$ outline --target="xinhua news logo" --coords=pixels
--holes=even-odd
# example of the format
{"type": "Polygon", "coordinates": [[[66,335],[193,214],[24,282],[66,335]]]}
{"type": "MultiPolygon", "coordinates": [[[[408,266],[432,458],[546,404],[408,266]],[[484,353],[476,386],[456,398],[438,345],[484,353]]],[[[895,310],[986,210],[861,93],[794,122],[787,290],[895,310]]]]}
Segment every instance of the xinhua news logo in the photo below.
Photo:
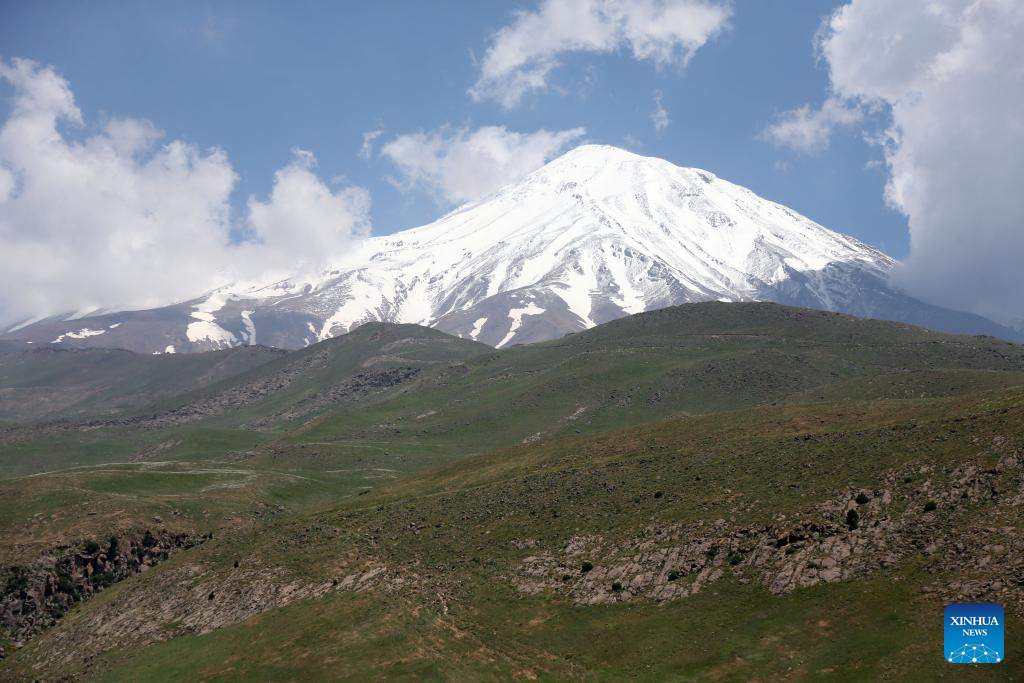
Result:
{"type": "Polygon", "coordinates": [[[1001,663],[1005,657],[1004,646],[1004,612],[1001,605],[994,603],[953,603],[946,607],[944,615],[944,656],[948,663],[1001,663]]]}

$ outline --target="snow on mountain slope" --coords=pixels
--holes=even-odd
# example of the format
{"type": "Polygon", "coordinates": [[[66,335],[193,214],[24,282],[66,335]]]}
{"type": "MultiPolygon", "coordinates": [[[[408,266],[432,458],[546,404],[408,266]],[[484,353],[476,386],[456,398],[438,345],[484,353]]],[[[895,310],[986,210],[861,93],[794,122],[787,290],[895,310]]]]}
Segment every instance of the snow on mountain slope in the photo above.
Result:
{"type": "MultiPolygon", "coordinates": [[[[228,287],[191,302],[161,310],[162,334],[147,334],[146,350],[160,350],[171,344],[182,350],[210,349],[254,342],[296,348],[337,335],[370,320],[423,324],[500,347],[554,338],[626,315],[686,302],[764,300],[909,322],[954,331],[1000,333],[1003,329],[981,318],[929,306],[889,289],[886,278],[895,261],[881,252],[853,238],[829,230],[787,208],[706,172],[600,145],[585,145],[577,148],[481,202],[464,206],[431,224],[387,236],[369,239],[344,267],[326,270],[314,278],[299,278],[271,284],[228,287]]],[[[105,315],[99,322],[124,322],[122,335],[104,334],[103,344],[111,344],[138,327],[137,313],[105,315]]],[[[66,332],[49,320],[48,334],[66,332]]],[[[18,330],[19,338],[43,322],[18,330]]],[[[76,330],[90,319],[76,320],[76,330]]]]}

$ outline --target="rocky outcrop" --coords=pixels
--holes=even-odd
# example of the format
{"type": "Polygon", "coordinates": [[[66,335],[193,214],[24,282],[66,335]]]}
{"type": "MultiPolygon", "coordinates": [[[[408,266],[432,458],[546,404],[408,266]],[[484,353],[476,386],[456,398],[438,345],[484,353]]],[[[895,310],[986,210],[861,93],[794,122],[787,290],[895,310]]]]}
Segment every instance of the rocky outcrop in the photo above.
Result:
{"type": "Polygon", "coordinates": [[[299,377],[309,371],[324,367],[329,359],[329,350],[323,349],[294,361],[278,371],[243,384],[230,387],[207,398],[199,399],[178,408],[157,414],[91,423],[81,426],[83,430],[113,426],[164,427],[190,423],[260,401],[273,393],[287,388],[299,377]]]}
{"type": "Polygon", "coordinates": [[[512,581],[523,593],[561,592],[580,605],[637,600],[667,601],[693,594],[730,573],[742,583],[758,582],[773,593],[784,593],[814,585],[849,580],[920,559],[937,581],[924,589],[945,596],[947,602],[989,596],[1024,614],[1024,539],[1017,525],[1024,509],[1024,452],[1003,452],[995,464],[986,467],[973,460],[943,472],[927,465],[886,473],[876,490],[847,490],[809,510],[805,519],[788,522],[784,517],[762,527],[736,526],[722,519],[707,523],[650,525],[628,540],[614,539],[598,535],[576,535],[558,552],[538,553],[524,558],[517,567],[512,581]],[[981,508],[989,524],[979,524],[973,515],[981,508]],[[942,576],[958,577],[951,583],[943,583],[942,576]]]}
{"type": "Polygon", "coordinates": [[[92,541],[81,546],[56,548],[27,565],[11,567],[7,573],[0,596],[0,626],[11,640],[21,642],[39,633],[52,625],[77,603],[134,574],[143,572],[167,558],[175,550],[192,547],[202,542],[205,537],[192,534],[148,531],[133,535],[112,536],[103,545],[92,541]]]}
{"type": "Polygon", "coordinates": [[[291,407],[286,410],[254,421],[245,426],[254,429],[269,429],[278,422],[296,420],[331,406],[359,400],[374,393],[381,392],[412,380],[420,374],[420,367],[394,367],[385,369],[362,371],[322,392],[313,394],[298,401],[291,407]]]}

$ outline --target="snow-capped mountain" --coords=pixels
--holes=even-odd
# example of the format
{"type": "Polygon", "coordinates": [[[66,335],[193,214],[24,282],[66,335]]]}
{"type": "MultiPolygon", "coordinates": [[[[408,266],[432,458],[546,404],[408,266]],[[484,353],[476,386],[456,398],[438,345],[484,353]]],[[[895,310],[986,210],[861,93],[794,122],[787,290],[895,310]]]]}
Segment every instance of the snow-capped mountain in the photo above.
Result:
{"type": "Polygon", "coordinates": [[[763,300],[907,322],[943,330],[1011,336],[1015,333],[980,317],[927,305],[891,289],[886,278],[895,261],[883,253],[853,238],[829,230],[787,208],[704,171],[598,144],[579,147],[482,201],[462,207],[429,225],[367,240],[348,266],[323,271],[314,278],[297,278],[269,284],[226,287],[189,302],[149,311],[121,312],[70,321],[49,319],[11,331],[5,337],[34,342],[86,346],[118,346],[146,352],[196,351],[256,343],[289,348],[304,346],[345,332],[369,320],[423,324],[498,347],[554,338],[629,314],[687,302],[763,300]]]}

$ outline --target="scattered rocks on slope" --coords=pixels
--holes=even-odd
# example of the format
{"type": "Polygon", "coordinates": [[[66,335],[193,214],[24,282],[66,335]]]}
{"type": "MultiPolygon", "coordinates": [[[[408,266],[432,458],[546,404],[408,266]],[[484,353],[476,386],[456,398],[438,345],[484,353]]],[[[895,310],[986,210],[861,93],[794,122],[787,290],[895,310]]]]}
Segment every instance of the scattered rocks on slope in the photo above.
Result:
{"type": "Polygon", "coordinates": [[[1024,502],[1024,452],[1003,453],[995,467],[966,464],[946,472],[912,470],[888,473],[883,479],[883,487],[861,497],[859,490],[847,491],[817,506],[815,518],[786,526],[770,525],[758,528],[731,528],[726,522],[649,526],[627,541],[595,535],[575,535],[560,551],[538,553],[522,559],[512,581],[525,593],[563,592],[581,605],[634,600],[672,600],[695,593],[731,572],[742,582],[757,581],[776,594],[819,584],[846,580],[899,566],[913,558],[924,556],[928,573],[962,576],[964,580],[928,588],[952,601],[995,595],[1024,614],[1024,537],[1012,520],[1020,520],[1024,502]],[[980,529],[958,517],[961,509],[969,510],[983,502],[992,513],[993,526],[980,529]],[[858,509],[859,522],[853,529],[842,521],[849,509],[858,509]],[[604,558],[584,574],[578,571],[582,559],[604,558]]]}
{"type": "Polygon", "coordinates": [[[295,420],[332,405],[360,399],[377,392],[400,385],[417,377],[421,371],[415,367],[396,367],[379,370],[371,370],[360,372],[323,392],[314,394],[298,401],[291,408],[273,415],[261,418],[246,426],[255,429],[264,429],[272,427],[276,422],[295,420]]]}
{"type": "Polygon", "coordinates": [[[151,415],[130,417],[90,422],[76,428],[85,431],[112,426],[165,427],[190,423],[260,401],[275,392],[285,389],[300,376],[310,370],[325,366],[329,356],[329,351],[325,349],[299,359],[277,372],[241,385],[230,387],[212,396],[197,400],[175,409],[151,415]]]}

